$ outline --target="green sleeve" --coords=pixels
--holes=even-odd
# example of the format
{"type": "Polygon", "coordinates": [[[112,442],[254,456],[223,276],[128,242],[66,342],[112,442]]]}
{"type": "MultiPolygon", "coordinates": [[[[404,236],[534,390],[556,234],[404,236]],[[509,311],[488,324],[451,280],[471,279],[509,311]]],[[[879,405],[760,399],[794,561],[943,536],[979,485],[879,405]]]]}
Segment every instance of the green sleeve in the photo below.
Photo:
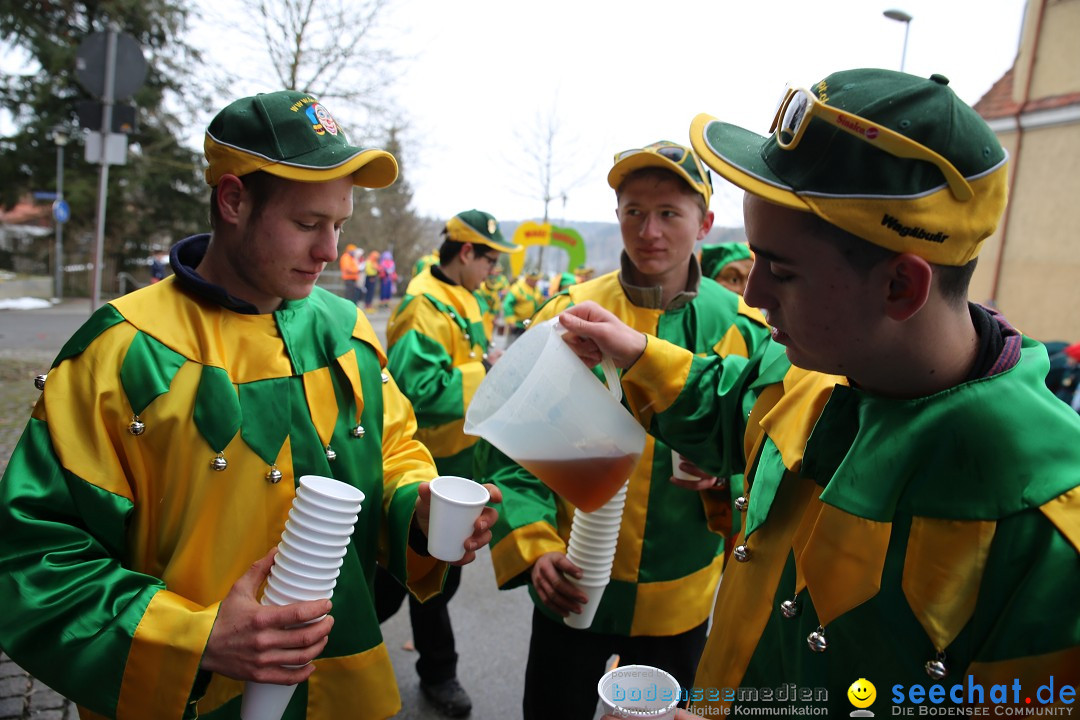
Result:
{"type": "Polygon", "coordinates": [[[388,368],[393,376],[399,380],[401,389],[414,405],[418,427],[422,428],[442,425],[464,417],[465,408],[462,369],[454,367],[452,359],[440,342],[415,330],[410,330],[400,337],[390,348],[388,354],[388,368]]]}
{"type": "Polygon", "coordinates": [[[58,692],[95,712],[112,717],[116,712],[127,658],[136,629],[153,596],[165,586],[160,580],[125,569],[119,560],[125,555],[125,533],[132,502],[86,482],[63,469],[54,451],[46,422],[31,418],[0,482],[0,597],[4,597],[4,612],[0,614],[0,645],[23,668],[58,692]]]}

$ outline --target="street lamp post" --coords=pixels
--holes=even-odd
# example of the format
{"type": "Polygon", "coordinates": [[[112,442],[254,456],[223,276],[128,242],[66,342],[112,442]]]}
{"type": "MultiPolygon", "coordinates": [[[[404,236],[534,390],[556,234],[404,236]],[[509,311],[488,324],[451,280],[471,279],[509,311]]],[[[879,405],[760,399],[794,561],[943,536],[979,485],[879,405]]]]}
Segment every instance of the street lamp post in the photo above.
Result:
{"type": "MultiPolygon", "coordinates": [[[[54,216],[55,232],[54,259],[54,292],[57,299],[63,299],[63,263],[62,244],[63,222],[58,218],[54,216]]],[[[57,148],[57,171],[56,202],[58,206],[63,200],[64,149],[69,139],[63,129],[57,128],[52,131],[52,136],[57,148]]]]}
{"type": "Polygon", "coordinates": [[[882,12],[885,17],[899,22],[903,22],[905,26],[905,32],[900,67],[900,71],[903,72],[905,68],[906,54],[908,39],[908,35],[911,20],[913,19],[911,15],[901,10],[895,9],[892,9],[882,12]]]}

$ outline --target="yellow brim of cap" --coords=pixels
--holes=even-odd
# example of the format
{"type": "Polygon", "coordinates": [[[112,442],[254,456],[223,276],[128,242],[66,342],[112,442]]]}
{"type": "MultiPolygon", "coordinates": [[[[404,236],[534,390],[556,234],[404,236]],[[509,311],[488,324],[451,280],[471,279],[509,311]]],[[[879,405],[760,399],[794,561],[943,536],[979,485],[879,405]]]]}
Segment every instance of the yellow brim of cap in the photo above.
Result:
{"type": "Polygon", "coordinates": [[[222,175],[228,174],[242,176],[259,170],[282,178],[303,182],[325,182],[352,175],[356,186],[371,188],[383,188],[392,184],[398,176],[398,166],[394,157],[386,151],[375,149],[365,150],[334,166],[321,168],[279,162],[217,142],[208,136],[204,148],[209,165],[205,172],[206,181],[212,187],[217,185],[222,175]]]}
{"type": "MultiPolygon", "coordinates": [[[[725,158],[719,149],[710,144],[707,133],[711,124],[720,122],[716,117],[703,113],[698,115],[691,121],[690,132],[691,146],[705,165],[725,179],[744,190],[776,204],[796,210],[809,211],[810,207],[788,186],[776,179],[756,175],[725,158]]],[[[742,131],[758,140],[758,148],[767,139],[747,131],[742,131]]]]}
{"type": "Polygon", "coordinates": [[[607,179],[609,186],[617,191],[627,176],[637,170],[650,167],[656,167],[674,172],[684,179],[693,189],[703,195],[707,207],[711,199],[711,192],[707,184],[695,181],[680,165],[659,154],[645,151],[629,155],[616,163],[609,172],[607,179]]]}
{"type": "Polygon", "coordinates": [[[453,241],[463,243],[467,242],[476,245],[482,245],[506,253],[515,252],[521,249],[521,246],[507,243],[500,243],[488,237],[477,231],[467,223],[455,216],[446,222],[447,238],[453,241]]]}

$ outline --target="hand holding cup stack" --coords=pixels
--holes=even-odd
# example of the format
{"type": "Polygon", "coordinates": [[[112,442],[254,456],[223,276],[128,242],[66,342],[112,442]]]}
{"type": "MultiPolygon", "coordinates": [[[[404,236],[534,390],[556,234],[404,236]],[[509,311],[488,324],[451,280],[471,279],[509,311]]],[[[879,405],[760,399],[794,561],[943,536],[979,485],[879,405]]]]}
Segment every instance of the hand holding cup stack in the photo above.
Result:
{"type": "Polygon", "coordinates": [[[565,625],[578,629],[585,629],[590,627],[611,574],[626,496],[628,483],[624,482],[613,498],[594,512],[588,513],[578,510],[573,517],[567,552],[568,559],[583,571],[581,579],[566,575],[567,580],[579,588],[588,598],[580,614],[571,613],[564,619],[565,625]]]}
{"type": "MultiPolygon", "coordinates": [[[[331,478],[309,475],[299,478],[296,494],[279,545],[261,603],[265,605],[283,605],[312,600],[329,599],[332,595],[364,497],[359,489],[331,478]]],[[[296,685],[276,685],[248,681],[245,685],[241,711],[242,720],[278,720],[283,714],[295,690],[296,685]]]]}

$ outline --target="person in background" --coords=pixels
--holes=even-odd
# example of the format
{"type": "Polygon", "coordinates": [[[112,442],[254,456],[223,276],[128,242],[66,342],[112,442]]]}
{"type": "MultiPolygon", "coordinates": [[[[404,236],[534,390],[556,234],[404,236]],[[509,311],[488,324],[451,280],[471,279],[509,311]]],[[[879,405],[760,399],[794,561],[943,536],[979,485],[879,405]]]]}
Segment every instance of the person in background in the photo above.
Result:
{"type": "MultiPolygon", "coordinates": [[[[485,442],[478,475],[503,490],[503,511],[494,529],[492,556],[498,587],[507,590],[527,583],[534,607],[523,700],[524,719],[593,720],[598,702],[596,687],[610,655],[617,654],[621,665],[640,664],[663,668],[689,688],[705,641],[709,613],[724,564],[724,538],[732,534],[729,479],[693,468],[690,481],[673,478],[673,456],[670,446],[649,436],[640,460],[631,471],[611,579],[589,629],[573,629],[562,622],[570,613],[579,613],[587,598],[565,576],[581,577],[581,569],[567,557],[567,540],[575,507],[485,442]]],[[[652,333],[701,356],[753,354],[770,334],[762,314],[744,304],[740,297],[702,276],[694,248],[708,233],[715,217],[708,208],[712,190],[709,175],[691,149],[665,140],[616,154],[607,182],[614,189],[624,249],[619,270],[564,289],[536,313],[534,323],[550,318],[578,303],[594,300],[640,331],[652,333]]],[[[734,491],[743,491],[740,477],[734,491]]]]}
{"type": "MultiPolygon", "coordinates": [[[[1080,417],[1046,388],[1047,349],[1010,326],[1000,314],[967,300],[969,281],[985,239],[993,234],[1006,205],[1008,156],[986,121],[954,94],[941,74],[926,78],[874,68],[836,72],[807,89],[786,89],[767,138],[701,114],[691,123],[691,142],[712,169],[744,190],[744,224],[755,259],[744,300],[766,312],[775,341],[751,358],[703,358],[626,326],[597,305],[572,307],[560,316],[572,346],[591,365],[602,351],[624,368],[623,386],[639,420],[705,469],[721,472],[745,465],[748,490],[736,503],[745,520],[717,597],[710,636],[693,685],[698,688],[823,688],[828,694],[786,702],[796,714],[849,715],[848,689],[860,677],[889,686],[894,710],[924,706],[927,688],[944,688],[948,705],[994,703],[993,688],[1052,707],[1074,705],[1071,689],[1080,683],[1080,473],[1080,417]],[[749,417],[742,411],[747,395],[756,399],[749,417]],[[1070,693],[1043,692],[1049,683],[1070,693]]],[[[704,696],[682,718],[763,712],[777,703],[750,694],[734,697],[704,696]]]]}
{"type": "Polygon", "coordinates": [[[388,309],[390,305],[391,299],[396,289],[396,285],[398,278],[394,259],[391,251],[387,250],[382,253],[378,267],[378,271],[380,282],[380,309],[388,309]]]}
{"type": "Polygon", "coordinates": [[[525,329],[531,318],[543,303],[543,297],[537,288],[537,284],[540,278],[540,273],[526,273],[521,276],[507,289],[503,302],[503,310],[504,320],[508,327],[511,341],[520,335],[525,329]]]}
{"type": "Polygon", "coordinates": [[[488,276],[474,294],[479,301],[486,335],[490,343],[496,339],[496,331],[505,333],[505,324],[502,319],[502,300],[508,286],[505,272],[501,263],[497,263],[492,267],[488,276]]]}
{"type": "Polygon", "coordinates": [[[433,265],[438,264],[439,260],[439,253],[438,249],[432,249],[429,253],[419,258],[414,265],[413,270],[412,277],[418,277],[424,270],[433,265]]]}
{"type": "Polygon", "coordinates": [[[150,272],[151,276],[150,283],[152,284],[162,281],[167,275],[167,270],[168,256],[166,252],[162,251],[157,251],[152,255],[150,272]]]}
{"type": "MultiPolygon", "coordinates": [[[[212,232],[183,239],[171,249],[173,276],[101,307],[63,348],[44,382],[41,397],[0,483],[0,646],[20,666],[79,705],[83,717],[238,719],[245,680],[298,687],[284,716],[292,720],[383,719],[401,709],[395,678],[375,617],[370,579],[378,562],[423,599],[438,592],[448,566],[427,555],[425,543],[432,478],[438,473],[427,449],[413,437],[417,420],[388,370],[382,348],[370,324],[353,304],[315,285],[321,271],[336,260],[341,229],[352,214],[354,187],[385,187],[397,178],[397,161],[383,150],[353,146],[326,107],[308,93],[281,91],[238,99],[216,114],[204,135],[212,232]],[[361,489],[366,497],[330,600],[261,606],[259,589],[267,578],[301,475],[325,475],[361,489]]],[[[476,522],[463,563],[489,538],[495,511],[489,507],[476,522]]]]}
{"type": "Polygon", "coordinates": [[[379,291],[380,282],[379,259],[379,251],[373,250],[369,252],[363,266],[362,271],[365,277],[365,312],[369,313],[373,311],[375,299],[379,291]]]}
{"type": "Polygon", "coordinates": [[[570,272],[563,272],[558,275],[555,282],[553,282],[551,294],[554,295],[559,293],[565,290],[571,286],[577,283],[576,275],[570,272]]]}
{"type": "Polygon", "coordinates": [[[733,292],[742,295],[744,290],[747,278],[753,265],[753,256],[748,246],[744,243],[703,244],[700,259],[703,275],[714,280],[733,292]]]}
{"type": "MultiPolygon", "coordinates": [[[[438,263],[413,279],[387,325],[388,368],[393,376],[402,378],[402,390],[417,411],[417,438],[432,452],[439,474],[473,477],[473,450],[478,438],[463,434],[464,415],[476,390],[497,354],[490,354],[476,292],[499,261],[500,254],[518,249],[505,240],[494,216],[476,209],[458,213],[445,224],[438,263]]],[[[457,660],[454,635],[447,607],[460,582],[460,568],[451,568],[442,595],[423,604],[409,597],[409,612],[418,659],[416,665],[422,695],[447,717],[462,717],[471,711],[471,700],[457,678],[457,660]]],[[[396,613],[407,591],[391,574],[380,571],[374,588],[379,622],[396,613]]]]}
{"type": "Polygon", "coordinates": [[[355,304],[361,299],[358,293],[357,280],[360,274],[359,263],[356,256],[357,246],[351,243],[346,245],[339,259],[339,266],[344,288],[343,297],[355,304]]]}

